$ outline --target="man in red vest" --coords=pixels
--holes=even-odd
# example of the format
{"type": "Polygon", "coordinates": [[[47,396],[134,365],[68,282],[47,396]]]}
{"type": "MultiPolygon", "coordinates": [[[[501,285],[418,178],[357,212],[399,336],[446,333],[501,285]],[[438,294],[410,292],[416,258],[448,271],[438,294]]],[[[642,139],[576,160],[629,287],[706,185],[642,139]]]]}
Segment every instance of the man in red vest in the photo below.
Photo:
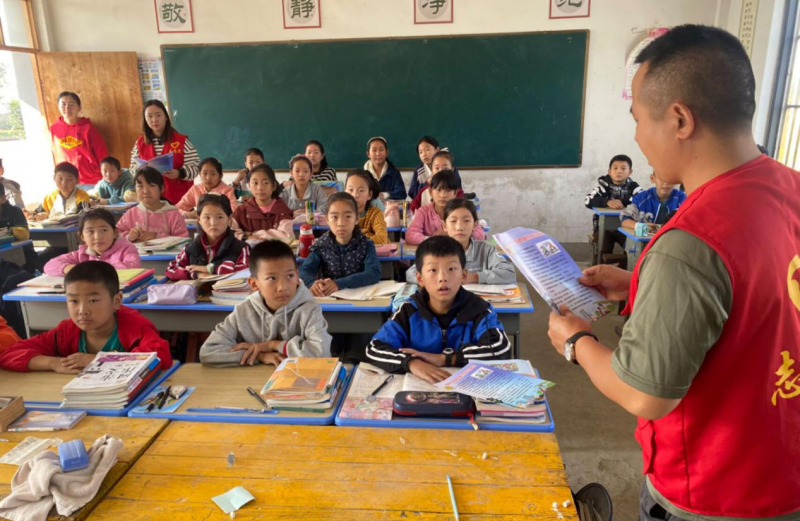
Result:
{"type": "Polygon", "coordinates": [[[615,300],[628,300],[629,318],[616,351],[602,345],[590,332],[592,327],[563,308],[562,315],[551,314],[549,336],[557,350],[582,367],[599,390],[640,419],[635,435],[642,448],[645,479],[640,502],[639,520],[800,520],[800,272],[800,174],[761,154],[752,136],[755,82],[747,54],[735,36],[716,28],[689,25],[677,27],[649,45],[637,58],[641,66],[633,80],[632,114],[636,122],[636,141],[658,175],[670,184],[684,184],[689,198],[650,242],[632,273],[605,265],[587,269],[581,281],[615,300]]]}

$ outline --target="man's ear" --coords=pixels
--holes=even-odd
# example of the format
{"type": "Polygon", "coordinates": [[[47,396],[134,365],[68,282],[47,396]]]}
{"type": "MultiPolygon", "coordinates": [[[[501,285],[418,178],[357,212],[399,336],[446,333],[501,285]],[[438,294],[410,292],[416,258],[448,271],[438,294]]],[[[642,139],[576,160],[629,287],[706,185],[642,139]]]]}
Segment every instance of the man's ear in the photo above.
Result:
{"type": "Polygon", "coordinates": [[[114,311],[118,311],[122,304],[122,294],[123,293],[119,292],[114,295],[114,296],[112,300],[112,303],[114,311]]]}
{"type": "Polygon", "coordinates": [[[675,121],[674,128],[676,138],[683,141],[690,138],[696,129],[697,122],[691,109],[688,105],[680,102],[675,102],[667,109],[667,116],[675,121]]]}
{"type": "Polygon", "coordinates": [[[256,280],[255,278],[251,276],[252,277],[248,277],[248,283],[250,287],[251,291],[257,292],[259,289],[257,285],[256,280]]]}
{"type": "Polygon", "coordinates": [[[468,270],[465,268],[463,268],[462,271],[462,278],[461,283],[462,285],[465,284],[468,276],[468,270]]]}
{"type": "Polygon", "coordinates": [[[416,271],[415,275],[416,277],[417,285],[422,288],[424,288],[423,280],[421,275],[419,271],[416,271]]]}

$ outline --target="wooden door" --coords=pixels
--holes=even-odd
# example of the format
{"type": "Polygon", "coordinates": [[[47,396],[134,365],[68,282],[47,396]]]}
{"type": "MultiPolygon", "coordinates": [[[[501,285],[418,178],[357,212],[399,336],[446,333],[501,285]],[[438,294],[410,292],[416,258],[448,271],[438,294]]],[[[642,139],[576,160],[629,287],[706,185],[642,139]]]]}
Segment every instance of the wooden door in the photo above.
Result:
{"type": "Polygon", "coordinates": [[[43,107],[48,126],[52,125],[60,116],[58,109],[58,93],[65,91],[76,92],[81,99],[82,110],[81,115],[90,119],[104,137],[110,154],[120,160],[124,169],[129,166],[131,149],[142,130],[142,117],[143,105],[137,58],[134,52],[43,52],[37,54],[43,107]]]}

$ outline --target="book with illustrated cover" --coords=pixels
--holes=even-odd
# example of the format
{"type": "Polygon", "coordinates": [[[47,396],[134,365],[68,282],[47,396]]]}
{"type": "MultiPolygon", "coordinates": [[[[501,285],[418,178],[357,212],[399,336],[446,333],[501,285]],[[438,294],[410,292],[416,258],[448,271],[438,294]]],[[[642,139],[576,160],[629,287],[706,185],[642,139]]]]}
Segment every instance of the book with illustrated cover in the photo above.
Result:
{"type": "Polygon", "coordinates": [[[9,426],[9,432],[24,432],[47,431],[67,430],[71,429],[87,415],[86,411],[30,411],[9,426]]]}

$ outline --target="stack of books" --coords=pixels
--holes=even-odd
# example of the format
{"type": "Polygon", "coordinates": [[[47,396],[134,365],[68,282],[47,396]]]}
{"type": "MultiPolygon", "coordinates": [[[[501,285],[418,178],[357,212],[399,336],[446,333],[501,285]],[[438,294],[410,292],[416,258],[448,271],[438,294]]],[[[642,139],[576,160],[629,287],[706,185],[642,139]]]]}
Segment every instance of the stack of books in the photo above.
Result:
{"type": "Polygon", "coordinates": [[[188,237],[164,237],[138,243],[135,243],[140,256],[151,255],[176,255],[191,239],[188,237]]]}
{"type": "Polygon", "coordinates": [[[463,288],[481,297],[488,302],[493,304],[498,303],[520,303],[524,302],[523,296],[519,286],[515,284],[503,285],[481,284],[465,284],[463,288]]]}
{"type": "MultiPolygon", "coordinates": [[[[137,297],[147,290],[148,286],[157,282],[154,269],[134,268],[128,269],[118,269],[117,271],[120,283],[120,290],[123,296],[123,303],[127,303],[135,301],[137,297]]],[[[18,284],[23,287],[38,288],[57,291],[47,291],[48,294],[63,292],[64,288],[64,277],[42,275],[18,284]]]]}
{"type": "Polygon", "coordinates": [[[261,391],[261,396],[273,409],[312,412],[324,412],[332,407],[343,385],[346,373],[345,369],[337,358],[299,358],[286,358],[276,369],[261,391]]]}
{"type": "Polygon", "coordinates": [[[248,280],[250,276],[250,269],[235,273],[226,279],[215,282],[212,287],[211,300],[213,304],[220,305],[235,306],[247,299],[252,292],[248,280]]]}
{"type": "Polygon", "coordinates": [[[6,397],[0,396],[0,432],[5,432],[12,423],[25,413],[25,409],[23,399],[22,397],[6,397]]]}
{"type": "MultiPolygon", "coordinates": [[[[489,422],[519,423],[536,424],[547,423],[549,419],[545,397],[546,386],[542,386],[538,395],[534,401],[523,406],[512,406],[487,400],[476,399],[476,408],[482,421],[489,422]]],[[[485,365],[489,365],[503,370],[536,378],[537,376],[529,360],[514,359],[512,360],[496,360],[480,362],[485,365]]]]}
{"type": "Polygon", "coordinates": [[[102,352],[78,375],[62,388],[63,401],[61,407],[84,409],[124,409],[144,389],[154,380],[158,373],[159,360],[155,353],[136,353],[102,352]]]}
{"type": "Polygon", "coordinates": [[[41,221],[29,221],[29,227],[38,228],[66,228],[71,227],[77,224],[81,216],[75,214],[60,217],[48,219],[41,221]]]}

